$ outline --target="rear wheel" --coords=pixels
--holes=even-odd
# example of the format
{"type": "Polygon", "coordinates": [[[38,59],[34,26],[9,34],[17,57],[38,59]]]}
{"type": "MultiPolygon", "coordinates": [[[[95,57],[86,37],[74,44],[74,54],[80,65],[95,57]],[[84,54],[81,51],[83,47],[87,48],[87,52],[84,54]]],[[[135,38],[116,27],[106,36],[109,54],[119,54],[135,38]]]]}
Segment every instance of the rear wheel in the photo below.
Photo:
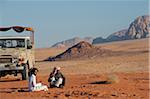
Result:
{"type": "Polygon", "coordinates": [[[28,78],[28,69],[27,64],[24,64],[23,66],[24,68],[22,72],[22,80],[27,80],[28,78]]]}

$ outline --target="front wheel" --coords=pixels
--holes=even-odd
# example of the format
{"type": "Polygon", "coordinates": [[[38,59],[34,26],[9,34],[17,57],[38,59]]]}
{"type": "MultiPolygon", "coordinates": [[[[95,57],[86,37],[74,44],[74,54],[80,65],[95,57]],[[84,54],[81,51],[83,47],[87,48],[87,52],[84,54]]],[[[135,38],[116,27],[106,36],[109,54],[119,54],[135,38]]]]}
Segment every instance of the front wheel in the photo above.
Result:
{"type": "Polygon", "coordinates": [[[28,71],[27,64],[24,64],[23,66],[24,68],[21,74],[22,74],[22,80],[27,80],[28,78],[28,71]]]}

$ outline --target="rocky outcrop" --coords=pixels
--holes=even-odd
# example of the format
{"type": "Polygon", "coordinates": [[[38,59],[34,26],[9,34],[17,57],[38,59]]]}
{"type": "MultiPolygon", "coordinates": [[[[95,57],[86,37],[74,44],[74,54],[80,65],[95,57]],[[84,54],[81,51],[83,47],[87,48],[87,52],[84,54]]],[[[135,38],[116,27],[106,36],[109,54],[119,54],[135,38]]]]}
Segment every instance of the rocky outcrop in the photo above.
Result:
{"type": "Polygon", "coordinates": [[[56,48],[63,47],[70,47],[82,41],[86,41],[87,42],[92,43],[93,39],[92,37],[88,37],[82,38],[77,37],[70,39],[60,42],[57,43],[51,46],[52,47],[58,47],[56,48]]]}
{"type": "Polygon", "coordinates": [[[146,15],[144,16],[140,16],[133,21],[130,25],[128,30],[126,34],[126,39],[137,39],[149,37],[150,31],[150,16],[146,15]]]}
{"type": "Polygon", "coordinates": [[[64,52],[54,57],[51,57],[47,60],[51,61],[64,60],[80,59],[93,58],[107,55],[108,54],[112,53],[112,51],[108,50],[98,47],[96,47],[89,43],[84,41],[82,41],[77,44],[69,48],[64,52]]]}

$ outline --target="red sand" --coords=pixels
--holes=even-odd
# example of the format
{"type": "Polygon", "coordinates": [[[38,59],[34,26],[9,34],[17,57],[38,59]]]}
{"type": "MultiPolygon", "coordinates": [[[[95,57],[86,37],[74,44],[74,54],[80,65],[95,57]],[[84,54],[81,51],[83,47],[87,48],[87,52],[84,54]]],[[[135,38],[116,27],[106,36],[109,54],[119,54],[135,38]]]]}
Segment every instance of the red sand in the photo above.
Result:
{"type": "Polygon", "coordinates": [[[131,52],[140,51],[145,53],[133,53],[125,55],[121,55],[109,57],[104,57],[94,60],[91,59],[87,60],[74,61],[48,62],[41,62],[41,60],[45,59],[50,56],[54,56],[64,51],[64,49],[36,49],[36,61],[37,59],[36,65],[39,69],[39,72],[37,76],[38,83],[40,81],[48,86],[48,76],[51,69],[55,66],[61,66],[66,78],[66,85],[63,89],[51,88],[46,92],[42,91],[38,92],[28,92],[28,81],[22,81],[17,79],[12,76],[7,76],[0,79],[0,99],[148,99],[150,90],[149,85],[150,77],[149,79],[148,60],[148,50],[149,48],[148,43],[148,39],[141,39],[143,40],[138,40],[122,42],[113,43],[104,45],[101,45],[101,47],[115,51],[133,51],[131,52]],[[115,83],[107,83],[107,81],[115,83]]]}
{"type": "MultiPolygon", "coordinates": [[[[103,75],[66,75],[67,81],[66,80],[66,85],[63,89],[53,88],[49,88],[49,91],[45,92],[44,91],[38,92],[27,92],[27,81],[18,81],[17,79],[9,78],[2,78],[0,84],[0,99],[12,99],[13,96],[13,99],[33,99],[31,98],[38,99],[47,98],[52,99],[56,98],[57,99],[67,99],[65,98],[74,99],[111,99],[109,98],[116,99],[148,99],[149,95],[149,81],[148,72],[144,72],[146,73],[117,73],[118,78],[119,81],[115,83],[109,83],[111,84],[104,82],[107,80],[103,73],[103,75]]],[[[46,76],[38,75],[38,80],[48,85],[48,84],[47,80],[48,76],[46,76]]]]}

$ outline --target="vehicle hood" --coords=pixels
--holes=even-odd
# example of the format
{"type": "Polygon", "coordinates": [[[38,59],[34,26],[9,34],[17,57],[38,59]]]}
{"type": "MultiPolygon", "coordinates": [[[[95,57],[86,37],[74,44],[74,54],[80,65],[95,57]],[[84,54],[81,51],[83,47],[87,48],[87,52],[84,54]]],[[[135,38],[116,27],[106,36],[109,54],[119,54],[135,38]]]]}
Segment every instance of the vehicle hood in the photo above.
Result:
{"type": "Polygon", "coordinates": [[[15,48],[7,49],[3,48],[5,49],[0,49],[0,56],[11,56],[15,58],[20,57],[26,57],[26,52],[25,54],[26,50],[26,49],[15,48]]]}

